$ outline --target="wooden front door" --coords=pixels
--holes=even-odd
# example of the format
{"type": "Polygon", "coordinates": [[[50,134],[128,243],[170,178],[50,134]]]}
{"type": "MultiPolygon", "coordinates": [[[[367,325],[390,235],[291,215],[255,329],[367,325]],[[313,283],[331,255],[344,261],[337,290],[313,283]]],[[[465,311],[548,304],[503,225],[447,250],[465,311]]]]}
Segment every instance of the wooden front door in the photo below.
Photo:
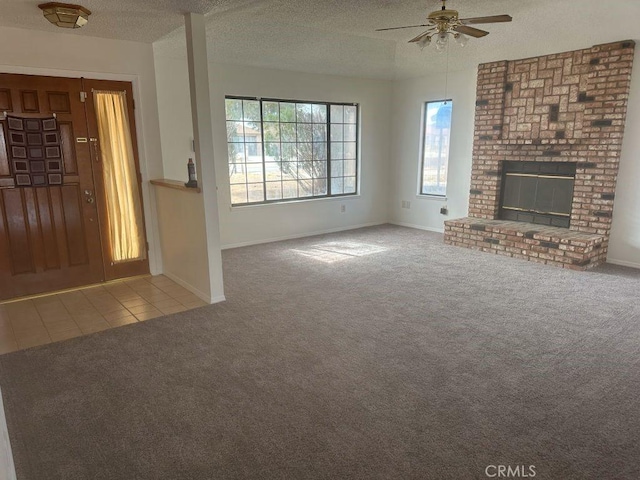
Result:
{"type": "Polygon", "coordinates": [[[100,185],[95,185],[99,173],[93,169],[91,136],[87,114],[87,102],[82,102],[83,80],[77,79],[7,74],[0,74],[0,300],[96,283],[106,280],[105,265],[108,261],[103,252],[105,232],[101,232],[101,209],[105,200],[100,195],[100,185]]]}

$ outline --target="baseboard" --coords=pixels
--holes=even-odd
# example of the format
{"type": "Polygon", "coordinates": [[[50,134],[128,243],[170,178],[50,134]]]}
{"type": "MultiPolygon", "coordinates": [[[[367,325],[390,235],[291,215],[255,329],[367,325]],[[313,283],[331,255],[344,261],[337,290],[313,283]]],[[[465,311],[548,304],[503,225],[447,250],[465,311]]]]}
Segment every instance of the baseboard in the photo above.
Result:
{"type": "Polygon", "coordinates": [[[219,303],[227,300],[226,299],[226,298],[223,294],[222,296],[213,297],[213,298],[210,303],[212,304],[219,303]]]}
{"type": "Polygon", "coordinates": [[[0,480],[16,480],[16,475],[7,427],[4,407],[1,392],[0,395],[0,480]]]}
{"type": "Polygon", "coordinates": [[[206,302],[210,304],[221,302],[226,300],[224,296],[213,297],[201,291],[175,275],[169,272],[161,273],[179,285],[185,288],[193,293],[201,299],[206,302]]]}
{"type": "Polygon", "coordinates": [[[444,229],[440,229],[431,227],[427,227],[415,224],[413,224],[402,222],[397,222],[391,221],[387,223],[389,223],[393,225],[401,226],[411,228],[423,230],[438,233],[444,233],[444,229]]]}
{"type": "Polygon", "coordinates": [[[348,226],[305,233],[279,237],[273,237],[268,239],[258,240],[224,245],[220,248],[223,250],[248,246],[275,242],[319,235],[351,230],[368,227],[381,225],[389,223],[385,221],[348,226]]]}
{"type": "Polygon", "coordinates": [[[612,264],[639,269],[640,269],[640,263],[626,261],[622,260],[607,258],[606,262],[612,264]]]}

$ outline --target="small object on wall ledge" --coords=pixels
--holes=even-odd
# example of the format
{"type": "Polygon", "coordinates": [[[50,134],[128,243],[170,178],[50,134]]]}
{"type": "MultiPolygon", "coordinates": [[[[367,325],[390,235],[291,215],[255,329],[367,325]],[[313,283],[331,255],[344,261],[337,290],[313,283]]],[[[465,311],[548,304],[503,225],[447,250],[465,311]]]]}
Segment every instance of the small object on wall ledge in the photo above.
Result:
{"type": "Polygon", "coordinates": [[[187,166],[188,170],[188,182],[184,184],[186,187],[191,188],[197,188],[198,186],[195,173],[195,166],[192,159],[193,158],[189,158],[187,166]]]}

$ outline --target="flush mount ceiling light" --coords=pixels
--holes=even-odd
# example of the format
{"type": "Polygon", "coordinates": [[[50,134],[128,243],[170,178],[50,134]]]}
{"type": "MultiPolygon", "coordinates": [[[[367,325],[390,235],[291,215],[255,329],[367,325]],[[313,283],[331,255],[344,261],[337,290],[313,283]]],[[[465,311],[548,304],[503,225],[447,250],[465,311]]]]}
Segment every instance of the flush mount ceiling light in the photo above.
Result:
{"type": "Polygon", "coordinates": [[[428,29],[408,42],[417,44],[422,49],[432,43],[432,38],[437,51],[442,51],[446,48],[449,41],[449,37],[453,37],[461,46],[467,45],[468,36],[478,38],[488,35],[489,32],[468,26],[471,24],[482,24],[513,21],[509,15],[500,15],[462,19],[459,16],[458,11],[454,10],[450,10],[446,8],[446,0],[442,0],[442,8],[431,13],[427,16],[427,23],[417,25],[379,29],[376,31],[382,31],[409,28],[427,27],[428,29]]]}
{"type": "Polygon", "coordinates": [[[79,5],[51,2],[38,5],[38,6],[43,12],[45,18],[54,25],[64,28],[80,28],[88,23],[88,16],[92,13],[87,9],[79,5]]]}

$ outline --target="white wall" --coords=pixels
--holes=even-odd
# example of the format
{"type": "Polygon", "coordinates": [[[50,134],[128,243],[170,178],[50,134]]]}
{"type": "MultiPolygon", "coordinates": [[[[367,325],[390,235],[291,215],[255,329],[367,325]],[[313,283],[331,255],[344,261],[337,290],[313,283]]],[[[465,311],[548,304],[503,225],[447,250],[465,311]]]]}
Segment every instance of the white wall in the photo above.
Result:
{"type": "MultiPolygon", "coordinates": [[[[223,248],[386,222],[388,218],[387,201],[389,180],[387,173],[390,139],[391,82],[385,81],[308,74],[228,65],[210,64],[210,74],[216,170],[218,185],[220,228],[223,248]],[[359,196],[231,208],[228,177],[224,95],[229,95],[359,103],[361,112],[361,183],[359,196]],[[341,205],[345,205],[346,211],[341,213],[341,205]]],[[[186,59],[169,58],[156,55],[155,59],[163,157],[165,176],[179,180],[186,180],[186,161],[194,155],[191,150],[192,126],[190,112],[186,59]]]]}
{"type": "Polygon", "coordinates": [[[640,162],[637,158],[640,154],[640,109],[640,45],[636,45],[636,53],[634,57],[634,67],[632,73],[631,86],[622,152],[614,205],[614,211],[608,258],[609,262],[640,268],[640,162]]]}
{"type": "Polygon", "coordinates": [[[0,71],[4,73],[14,73],[119,80],[132,81],[136,108],[136,119],[141,172],[143,179],[143,196],[148,240],[150,244],[149,260],[152,273],[160,273],[162,268],[158,241],[155,202],[148,180],[154,178],[162,177],[162,167],[158,120],[153,52],[150,44],[112,40],[67,34],[58,30],[47,32],[0,27],[0,71]]]}
{"type": "Polygon", "coordinates": [[[204,205],[202,199],[202,193],[188,192],[156,185],[155,190],[158,208],[160,236],[162,240],[163,273],[167,276],[186,288],[192,291],[207,302],[221,299],[212,299],[211,294],[209,272],[206,259],[207,245],[207,239],[204,218],[204,205]]]}
{"type": "Polygon", "coordinates": [[[450,72],[446,80],[444,74],[429,77],[397,81],[393,84],[392,109],[392,135],[389,176],[392,181],[389,197],[390,221],[397,224],[441,232],[444,230],[444,220],[467,216],[472,158],[474,113],[477,70],[473,69],[460,72],[450,72]],[[437,100],[451,99],[453,103],[449,168],[446,198],[419,195],[419,182],[421,130],[424,102],[437,100]],[[440,215],[440,208],[447,205],[449,212],[448,216],[440,215]],[[402,208],[402,201],[410,201],[410,208],[402,208]]]}
{"type": "MultiPolygon", "coordinates": [[[[421,108],[425,101],[444,99],[444,76],[436,76],[395,82],[393,89],[393,122],[391,156],[391,174],[395,174],[389,198],[390,222],[442,232],[445,220],[467,216],[472,159],[473,128],[477,71],[475,67],[467,71],[449,73],[448,95],[454,102],[451,139],[450,166],[446,201],[417,196],[418,186],[421,108]],[[446,203],[450,211],[447,217],[439,214],[440,207],[446,203]],[[411,209],[401,209],[402,200],[410,200],[411,209]]],[[[609,262],[640,268],[640,163],[637,159],[640,149],[640,136],[636,132],[640,131],[640,54],[638,49],[635,56],[628,110],[614,209],[613,224],[608,258],[609,262]]]]}

